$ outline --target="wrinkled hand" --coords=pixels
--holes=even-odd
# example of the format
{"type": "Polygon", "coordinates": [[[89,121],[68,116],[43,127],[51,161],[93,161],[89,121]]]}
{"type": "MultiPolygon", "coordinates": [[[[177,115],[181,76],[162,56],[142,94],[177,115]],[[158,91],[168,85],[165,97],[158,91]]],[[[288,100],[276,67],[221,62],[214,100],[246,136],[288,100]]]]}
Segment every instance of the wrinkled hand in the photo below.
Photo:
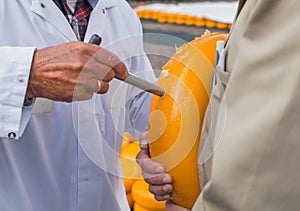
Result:
{"type": "Polygon", "coordinates": [[[70,102],[76,100],[83,100],[90,99],[95,92],[102,94],[107,92],[109,87],[109,83],[114,77],[116,75],[122,78],[126,78],[128,75],[127,67],[112,53],[96,45],[80,42],[69,42],[57,46],[44,48],[35,52],[30,73],[26,96],[30,98],[42,97],[57,101],[70,102]],[[98,80],[101,80],[101,88],[99,91],[98,80]]]}
{"type": "Polygon", "coordinates": [[[147,140],[147,134],[143,134],[140,138],[140,146],[141,150],[138,154],[136,158],[137,159],[137,163],[141,166],[142,170],[142,173],[145,180],[149,185],[149,191],[154,194],[155,199],[159,201],[167,200],[171,198],[171,193],[173,189],[172,182],[172,177],[167,173],[166,172],[164,167],[160,163],[153,161],[150,157],[148,145],[147,140]]]}

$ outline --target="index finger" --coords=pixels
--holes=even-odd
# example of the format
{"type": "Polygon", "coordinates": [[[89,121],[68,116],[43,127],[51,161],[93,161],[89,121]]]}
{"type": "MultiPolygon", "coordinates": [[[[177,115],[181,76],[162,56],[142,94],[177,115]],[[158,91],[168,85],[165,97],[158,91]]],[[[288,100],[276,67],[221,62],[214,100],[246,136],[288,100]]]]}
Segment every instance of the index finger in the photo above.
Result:
{"type": "Polygon", "coordinates": [[[126,66],[116,55],[109,51],[105,49],[100,47],[100,48],[94,57],[96,61],[109,67],[115,71],[116,76],[120,77],[120,78],[124,79],[128,77],[128,71],[126,66]]]}
{"type": "Polygon", "coordinates": [[[141,149],[144,150],[149,150],[148,139],[148,132],[143,132],[145,133],[140,134],[139,140],[140,146],[141,149]]]}
{"type": "Polygon", "coordinates": [[[141,166],[142,170],[148,173],[153,174],[160,174],[165,172],[165,169],[162,164],[159,163],[152,160],[149,155],[147,150],[141,150],[136,157],[136,159],[137,163],[141,166]]]}

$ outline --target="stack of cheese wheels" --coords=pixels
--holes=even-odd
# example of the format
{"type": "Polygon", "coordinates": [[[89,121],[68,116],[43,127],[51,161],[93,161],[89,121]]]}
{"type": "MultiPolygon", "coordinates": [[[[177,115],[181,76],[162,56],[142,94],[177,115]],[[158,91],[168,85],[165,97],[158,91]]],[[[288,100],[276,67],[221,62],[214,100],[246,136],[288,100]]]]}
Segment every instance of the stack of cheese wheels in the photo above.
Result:
{"type": "Polygon", "coordinates": [[[153,194],[149,192],[148,188],[148,184],[143,180],[139,180],[135,182],[132,187],[132,196],[135,202],[134,205],[134,211],[165,211],[165,203],[161,201],[156,201],[153,194]]]}
{"type": "Polygon", "coordinates": [[[123,140],[120,155],[120,162],[122,167],[123,173],[124,178],[123,179],[127,198],[130,208],[134,208],[134,211],[164,211],[165,207],[163,202],[159,202],[155,200],[153,194],[149,192],[147,185],[143,179],[140,166],[136,163],[135,159],[137,154],[140,150],[138,143],[138,140],[134,140],[131,135],[126,131],[123,136],[123,140]]]}
{"type": "Polygon", "coordinates": [[[136,163],[136,156],[137,154],[140,150],[138,142],[138,140],[134,140],[128,132],[124,132],[122,146],[119,159],[122,167],[123,175],[123,179],[126,192],[127,199],[130,207],[133,208],[134,203],[131,190],[133,185],[136,180],[142,179],[142,175],[140,166],[136,163]]]}
{"type": "Polygon", "coordinates": [[[121,150],[128,144],[134,142],[134,141],[131,135],[129,134],[131,133],[125,132],[124,132],[122,140],[122,143],[121,150]]]}
{"type": "Polygon", "coordinates": [[[207,31],[205,34],[188,43],[181,46],[164,67],[156,85],[166,88],[166,93],[164,97],[153,96],[149,116],[149,142],[150,152],[152,159],[163,164],[173,178],[174,191],[172,193],[173,201],[177,204],[185,207],[191,209],[200,192],[200,186],[198,172],[197,161],[200,135],[204,114],[209,101],[211,85],[216,56],[216,43],[219,39],[225,41],[227,38],[227,34],[223,34],[211,33],[207,31]]]}

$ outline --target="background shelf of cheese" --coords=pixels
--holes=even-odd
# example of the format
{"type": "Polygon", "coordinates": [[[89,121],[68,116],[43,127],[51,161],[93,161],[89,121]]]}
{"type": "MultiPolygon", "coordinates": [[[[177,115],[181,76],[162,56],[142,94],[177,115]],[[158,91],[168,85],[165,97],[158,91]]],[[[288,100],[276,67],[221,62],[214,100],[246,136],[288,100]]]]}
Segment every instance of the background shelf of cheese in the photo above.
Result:
{"type": "Polygon", "coordinates": [[[181,24],[212,28],[218,28],[222,29],[231,28],[237,6],[237,1],[231,2],[210,2],[194,2],[188,3],[170,4],[158,3],[143,5],[136,7],[135,10],[141,19],[149,19],[157,21],[161,23],[181,24]]]}

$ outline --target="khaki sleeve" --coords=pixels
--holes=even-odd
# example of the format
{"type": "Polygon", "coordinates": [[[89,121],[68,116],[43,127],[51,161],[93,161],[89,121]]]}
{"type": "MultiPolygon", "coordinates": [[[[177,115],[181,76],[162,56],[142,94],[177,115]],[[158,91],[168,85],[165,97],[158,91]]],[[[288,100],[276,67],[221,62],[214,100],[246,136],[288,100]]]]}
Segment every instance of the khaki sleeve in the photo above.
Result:
{"type": "MultiPolygon", "coordinates": [[[[203,210],[214,211],[229,210],[250,211],[257,210],[261,211],[265,210],[269,211],[298,210],[300,206],[300,185],[299,181],[300,175],[300,51],[300,0],[248,0],[241,11],[231,33],[226,49],[226,71],[231,74],[219,109],[225,111],[223,125],[217,124],[216,130],[223,132],[217,144],[213,155],[209,161],[210,168],[205,168],[211,172],[202,174],[210,176],[206,178],[199,178],[206,181],[193,210],[203,210]]],[[[219,115],[216,121],[220,123],[219,115]]],[[[201,165],[208,165],[208,162],[201,165]]]]}

